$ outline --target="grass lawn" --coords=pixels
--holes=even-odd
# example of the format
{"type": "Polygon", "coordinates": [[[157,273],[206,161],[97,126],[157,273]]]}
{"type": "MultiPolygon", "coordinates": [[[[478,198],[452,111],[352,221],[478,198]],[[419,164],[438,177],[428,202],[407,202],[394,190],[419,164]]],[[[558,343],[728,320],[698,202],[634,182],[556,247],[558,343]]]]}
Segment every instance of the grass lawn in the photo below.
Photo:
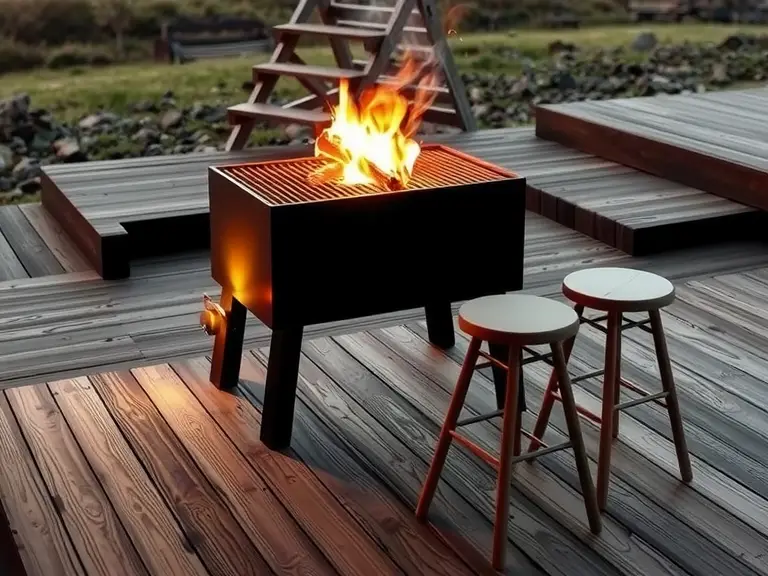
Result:
{"type": "MultiPolygon", "coordinates": [[[[74,69],[62,71],[38,70],[27,73],[5,75],[0,83],[0,97],[20,92],[29,92],[34,106],[50,109],[62,120],[74,120],[101,107],[117,112],[128,112],[133,104],[145,99],[156,99],[172,89],[179,105],[188,105],[196,101],[234,104],[243,101],[246,96],[241,87],[243,82],[250,79],[250,66],[269,55],[257,55],[252,57],[200,62],[179,66],[151,62],[91,69],[74,69]]],[[[738,33],[768,34],[768,26],[757,27],[695,24],[660,24],[637,26],[605,26],[578,30],[550,31],[521,30],[509,33],[477,34],[451,38],[452,49],[461,70],[497,73],[517,73],[522,61],[508,51],[512,50],[523,56],[535,59],[546,57],[548,44],[555,40],[573,43],[582,48],[606,48],[627,45],[640,31],[653,31],[664,43],[701,42],[718,42],[730,35],[738,33]]],[[[300,51],[309,63],[331,65],[333,61],[329,48],[309,47],[300,51]]],[[[299,86],[283,79],[279,85],[284,93],[295,92],[299,86]]]]}

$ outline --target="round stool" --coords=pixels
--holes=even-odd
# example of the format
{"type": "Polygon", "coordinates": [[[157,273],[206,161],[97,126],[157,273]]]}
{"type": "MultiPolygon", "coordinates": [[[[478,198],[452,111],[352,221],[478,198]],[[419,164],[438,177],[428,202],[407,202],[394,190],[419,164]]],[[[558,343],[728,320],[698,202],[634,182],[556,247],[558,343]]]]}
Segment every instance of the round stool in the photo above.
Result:
{"type": "MultiPolygon", "coordinates": [[[[572,379],[573,383],[604,374],[602,397],[602,415],[598,416],[579,406],[579,412],[600,426],[600,440],[597,479],[597,496],[601,511],[606,508],[610,473],[610,463],[613,439],[619,434],[619,411],[647,402],[655,401],[668,409],[682,480],[687,483],[693,478],[672,371],[660,314],[660,309],[675,301],[675,289],[670,281],[655,274],[639,270],[611,267],[587,269],[569,274],[562,283],[563,294],[575,304],[574,310],[581,322],[589,324],[607,335],[604,368],[572,379]],[[637,327],[652,334],[661,378],[662,392],[651,393],[622,378],[620,367],[622,331],[637,327]],[[648,319],[624,322],[623,313],[647,312],[648,319]],[[622,386],[638,394],[639,398],[621,403],[620,394],[622,386]],[[585,308],[606,312],[603,316],[588,319],[583,316],[585,308]],[[608,322],[606,328],[602,324],[603,320],[608,322]]],[[[529,451],[535,451],[546,429],[553,404],[559,399],[557,393],[559,375],[553,370],[539,413],[529,451]]],[[[575,334],[564,346],[566,363],[572,351],[575,339],[575,334]]]]}
{"type": "Polygon", "coordinates": [[[507,294],[483,297],[466,303],[459,309],[459,328],[472,337],[437,443],[436,450],[417,505],[416,516],[421,521],[425,520],[452,442],[456,441],[493,466],[498,472],[492,563],[495,570],[503,570],[508,537],[509,497],[512,464],[569,447],[573,448],[591,530],[596,534],[601,531],[601,519],[580,427],[578,415],[567,371],[562,343],[573,338],[579,329],[579,319],[575,311],[568,306],[555,301],[531,295],[507,294]],[[550,344],[554,367],[558,376],[570,441],[556,446],[548,447],[521,456],[514,454],[514,443],[521,433],[521,420],[518,408],[521,353],[523,346],[550,344]],[[458,421],[475,368],[479,355],[506,370],[507,384],[503,410],[458,421]],[[489,419],[500,415],[503,419],[499,459],[457,432],[456,427],[489,419]],[[483,341],[493,344],[507,346],[509,350],[507,364],[480,350],[483,341]]]}

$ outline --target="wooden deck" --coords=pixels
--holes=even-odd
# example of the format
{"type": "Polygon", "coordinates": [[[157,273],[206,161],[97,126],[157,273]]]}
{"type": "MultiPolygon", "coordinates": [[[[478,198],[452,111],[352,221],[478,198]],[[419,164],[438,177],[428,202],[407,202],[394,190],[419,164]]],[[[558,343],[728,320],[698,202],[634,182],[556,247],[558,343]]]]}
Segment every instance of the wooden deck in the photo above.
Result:
{"type": "MultiPolygon", "coordinates": [[[[432,518],[434,531],[415,524],[412,513],[467,342],[460,334],[457,346],[446,355],[426,343],[423,323],[311,340],[304,345],[294,441],[288,454],[269,452],[257,441],[267,349],[245,354],[243,380],[234,395],[215,390],[207,381],[209,360],[201,358],[0,391],[0,494],[28,573],[41,576],[123,574],[159,575],[332,574],[486,574],[491,532],[493,480],[490,468],[457,448],[452,450],[432,518]]],[[[664,411],[651,403],[622,415],[620,439],[614,449],[614,478],[602,536],[589,535],[571,455],[565,451],[516,468],[509,536],[509,575],[612,575],[745,576],[768,575],[768,489],[766,388],[768,380],[768,267],[677,284],[679,300],[663,314],[694,467],[694,483],[688,488],[677,481],[674,450],[664,411]]],[[[631,330],[624,339],[625,375],[652,388],[657,374],[649,335],[631,330]]],[[[602,334],[583,326],[570,367],[574,375],[595,369],[603,358],[602,334]]],[[[489,410],[495,402],[489,374],[477,373],[468,398],[467,415],[489,410]]],[[[548,375],[544,365],[528,365],[524,378],[532,410],[525,419],[530,427],[548,375]]],[[[483,445],[496,446],[500,434],[496,422],[473,426],[472,436],[483,445]]],[[[593,410],[600,394],[600,381],[587,380],[576,397],[593,410]]],[[[589,451],[594,458],[598,439],[594,426],[583,424],[589,451]]],[[[563,433],[563,419],[556,416],[550,439],[563,433]]]]}
{"type": "Polygon", "coordinates": [[[536,134],[540,137],[643,171],[766,211],[768,207],[768,128],[765,122],[765,112],[768,105],[768,88],[720,92],[702,94],[581,102],[542,106],[537,109],[536,134]]]}
{"type": "MultiPolygon", "coordinates": [[[[528,200],[529,209],[635,256],[714,240],[723,241],[745,238],[764,222],[756,223],[757,211],[716,196],[656,178],[535,137],[533,128],[482,131],[434,139],[526,176],[529,185],[528,200]]],[[[235,152],[159,157],[46,167],[43,182],[43,204],[67,232],[96,271],[106,279],[123,278],[130,274],[130,260],[181,250],[205,249],[209,243],[207,171],[210,165],[311,154],[307,147],[279,147],[235,152]]]]}
{"type": "MultiPolygon", "coordinates": [[[[121,367],[154,364],[172,358],[205,354],[211,350],[212,341],[198,326],[204,292],[217,299],[221,290],[211,278],[208,253],[202,252],[136,261],[131,278],[112,282],[103,281],[88,265],[83,256],[40,205],[0,208],[0,241],[9,238],[0,250],[0,290],[0,388],[121,367]],[[14,234],[21,225],[6,229],[5,221],[24,222],[23,216],[32,224],[23,237],[14,234]]],[[[529,212],[526,221],[524,290],[542,294],[558,293],[561,280],[570,271],[589,266],[616,264],[650,269],[676,281],[768,265],[768,251],[762,243],[738,242],[669,252],[644,258],[632,258],[611,247],[529,212]]],[[[422,309],[307,328],[307,337],[354,332],[374,326],[395,325],[422,317],[422,309]]],[[[268,343],[270,332],[250,314],[246,329],[246,343],[253,346],[268,343]]]]}

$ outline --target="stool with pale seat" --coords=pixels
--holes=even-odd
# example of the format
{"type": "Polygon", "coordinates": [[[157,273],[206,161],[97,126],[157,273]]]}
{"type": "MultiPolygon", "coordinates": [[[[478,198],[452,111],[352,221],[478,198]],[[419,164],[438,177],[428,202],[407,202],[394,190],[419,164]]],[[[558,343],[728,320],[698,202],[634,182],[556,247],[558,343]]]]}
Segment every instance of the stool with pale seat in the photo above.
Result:
{"type": "MultiPolygon", "coordinates": [[[[581,322],[592,326],[607,334],[604,369],[572,378],[573,383],[604,374],[601,417],[579,406],[578,411],[600,426],[600,437],[597,479],[597,498],[601,510],[605,510],[609,488],[612,442],[619,434],[619,411],[647,402],[653,401],[667,407],[682,480],[688,484],[692,479],[692,472],[672,370],[660,314],[660,310],[673,302],[675,298],[674,286],[665,278],[645,271],[622,268],[594,268],[571,273],[565,278],[562,285],[562,293],[575,304],[574,310],[581,322]],[[662,392],[651,393],[622,378],[620,368],[622,332],[631,328],[640,328],[652,334],[661,378],[662,392]],[[624,322],[623,315],[628,313],[648,313],[648,319],[624,322]],[[639,396],[622,403],[620,398],[622,386],[632,391],[639,396]],[[594,318],[584,318],[585,308],[601,311],[607,314],[594,318]],[[608,321],[605,328],[601,321],[608,321]]],[[[554,402],[561,399],[558,387],[559,374],[553,372],[547,387],[528,451],[536,454],[545,432],[554,402]]],[[[569,359],[575,340],[575,332],[564,345],[565,362],[569,359]]]]}
{"type": "Polygon", "coordinates": [[[456,441],[496,468],[498,475],[493,541],[492,564],[497,571],[504,568],[508,534],[509,506],[509,493],[513,463],[567,448],[573,448],[590,527],[596,535],[601,529],[601,519],[580,427],[578,414],[567,371],[563,343],[574,338],[580,326],[579,318],[575,311],[565,304],[536,296],[517,294],[505,294],[479,298],[465,303],[459,310],[459,328],[472,337],[437,443],[436,450],[417,505],[416,516],[421,522],[426,519],[452,440],[456,441]],[[522,432],[519,405],[521,353],[524,347],[549,344],[563,403],[570,441],[554,446],[541,448],[535,452],[520,455],[518,440],[522,432]],[[459,420],[460,415],[479,356],[483,356],[494,365],[506,370],[507,384],[502,412],[459,420]],[[492,418],[502,415],[502,428],[500,454],[497,458],[456,431],[460,426],[492,418]],[[507,364],[480,350],[483,341],[492,345],[509,347],[507,364]]]}

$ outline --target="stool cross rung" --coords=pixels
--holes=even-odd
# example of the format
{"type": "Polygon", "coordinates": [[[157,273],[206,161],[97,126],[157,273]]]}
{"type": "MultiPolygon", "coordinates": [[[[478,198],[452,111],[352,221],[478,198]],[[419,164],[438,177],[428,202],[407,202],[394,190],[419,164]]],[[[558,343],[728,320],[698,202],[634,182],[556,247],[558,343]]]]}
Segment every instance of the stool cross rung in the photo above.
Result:
{"type": "Polygon", "coordinates": [[[615,405],[615,410],[619,411],[648,402],[653,401],[659,400],[668,396],[668,392],[662,390],[662,392],[651,394],[632,400],[615,405]]]}
{"type": "MultiPolygon", "coordinates": [[[[553,365],[552,356],[552,352],[542,353],[525,346],[521,348],[531,356],[520,361],[523,366],[539,361],[541,361],[551,366],[553,365]]],[[[508,365],[493,357],[489,354],[481,350],[478,354],[487,360],[487,362],[478,362],[473,369],[479,370],[495,366],[503,370],[508,371],[508,365]]]]}
{"type": "Polygon", "coordinates": [[[538,449],[532,452],[525,453],[515,457],[510,461],[514,464],[523,461],[531,460],[535,458],[573,447],[571,441],[566,441],[559,444],[538,449]]]}
{"type": "Polygon", "coordinates": [[[472,424],[489,420],[493,418],[499,417],[503,415],[505,410],[501,409],[488,413],[466,418],[456,422],[456,428],[472,424]]]}
{"type": "Polygon", "coordinates": [[[604,374],[604,369],[598,369],[593,371],[582,374],[571,378],[571,383],[573,384],[589,379],[600,376],[604,374]]]}
{"type": "MultiPolygon", "coordinates": [[[[652,329],[647,326],[650,324],[650,318],[639,320],[633,320],[625,319],[625,320],[620,329],[622,332],[633,328],[639,328],[652,335],[652,329]]],[[[607,327],[603,326],[600,322],[606,321],[608,317],[607,315],[604,315],[590,318],[583,316],[580,319],[580,323],[589,325],[607,335],[607,327]]]]}
{"type": "Polygon", "coordinates": [[[488,361],[488,365],[497,367],[503,370],[508,371],[508,365],[498,360],[489,354],[481,350],[478,354],[488,361]]]}
{"type": "MultiPolygon", "coordinates": [[[[453,430],[450,433],[453,440],[462,445],[495,469],[498,471],[500,464],[499,458],[473,442],[466,437],[453,430]]],[[[562,450],[573,447],[571,441],[566,441],[559,444],[550,446],[537,439],[542,447],[534,451],[519,455],[511,459],[511,463],[515,463],[533,459],[562,450]]],[[[521,430],[521,433],[529,439],[535,438],[531,433],[521,430]]]]}

